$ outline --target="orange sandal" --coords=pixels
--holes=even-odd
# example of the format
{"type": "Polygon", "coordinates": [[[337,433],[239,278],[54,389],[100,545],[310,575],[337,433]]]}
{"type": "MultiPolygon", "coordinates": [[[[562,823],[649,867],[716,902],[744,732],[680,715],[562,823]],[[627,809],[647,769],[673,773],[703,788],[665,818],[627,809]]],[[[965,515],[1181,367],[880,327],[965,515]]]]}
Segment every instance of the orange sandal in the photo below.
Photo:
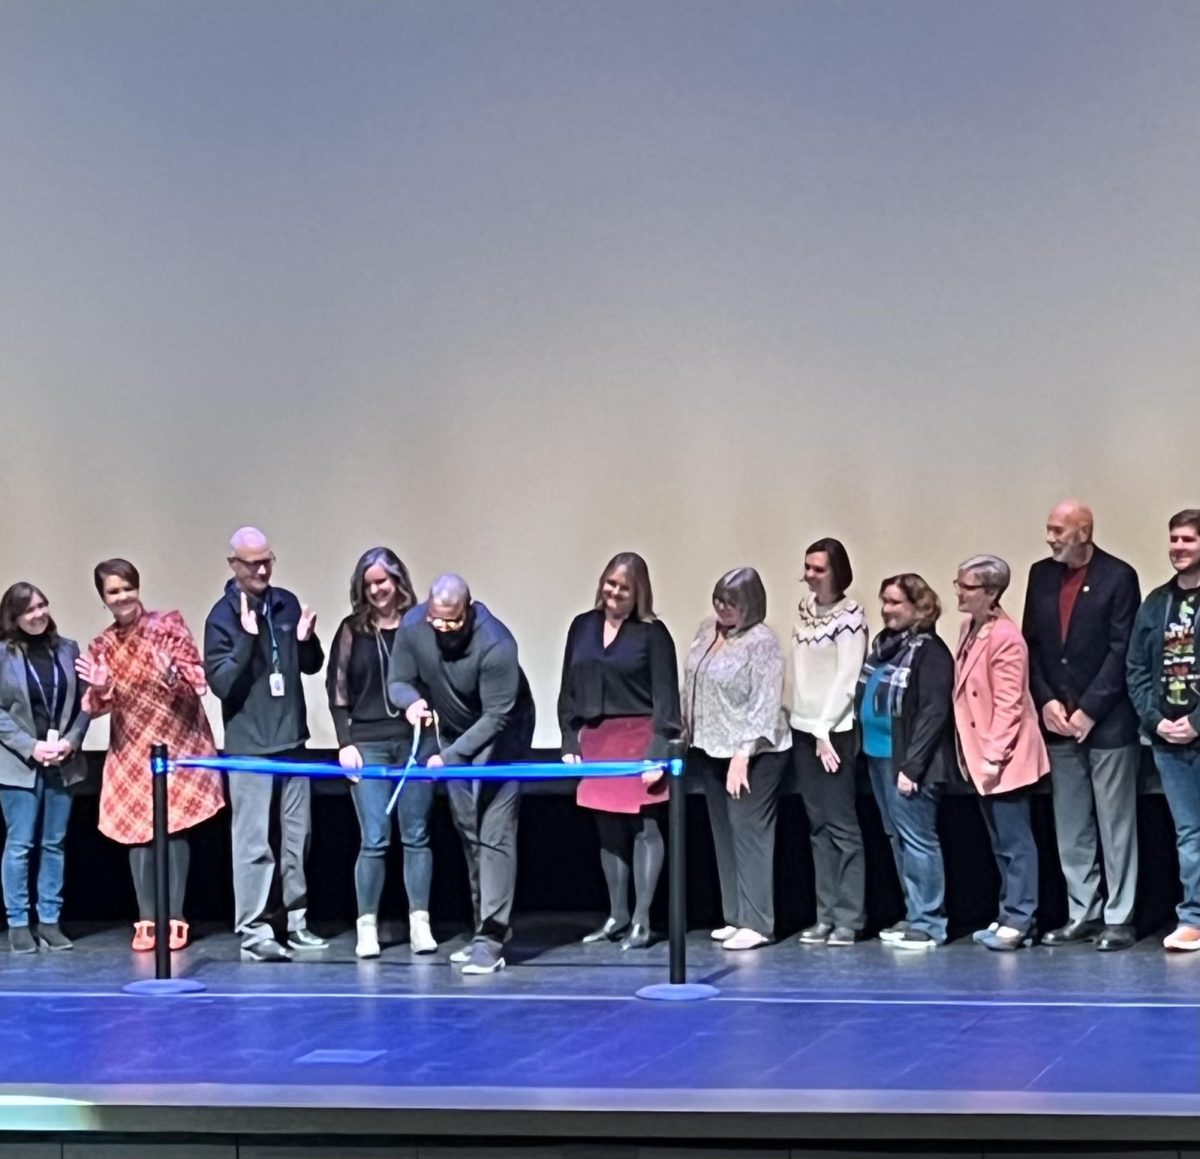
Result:
{"type": "Polygon", "coordinates": [[[148,921],[139,921],[134,924],[134,935],[132,941],[132,950],[141,952],[154,950],[156,944],[154,922],[148,921]]]}
{"type": "Polygon", "coordinates": [[[190,934],[188,922],[178,919],[170,919],[169,949],[173,951],[181,950],[188,945],[190,934]]]}

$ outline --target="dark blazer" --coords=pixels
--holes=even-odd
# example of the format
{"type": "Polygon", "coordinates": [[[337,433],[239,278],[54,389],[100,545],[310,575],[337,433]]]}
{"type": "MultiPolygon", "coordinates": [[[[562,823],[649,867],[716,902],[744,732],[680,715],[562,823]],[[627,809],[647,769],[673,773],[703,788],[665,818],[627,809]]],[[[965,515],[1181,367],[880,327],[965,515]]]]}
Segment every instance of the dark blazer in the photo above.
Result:
{"type": "MultiPolygon", "coordinates": [[[[897,773],[903,772],[909,779],[924,785],[943,785],[953,782],[966,782],[957,765],[953,709],[954,677],[954,659],[948,647],[935,632],[917,651],[910,671],[901,715],[892,719],[893,751],[892,765],[897,773]]],[[[860,720],[864,684],[860,682],[855,693],[855,719],[860,720]]]]}
{"type": "MultiPolygon", "coordinates": [[[[34,718],[23,651],[19,647],[9,648],[0,643],[0,785],[27,788],[33,788],[42,767],[31,759],[38,738],[34,735],[34,718]]],[[[65,676],[63,708],[57,723],[61,737],[73,744],[75,751],[69,759],[57,768],[65,785],[81,782],[87,776],[87,763],[81,748],[91,718],[80,709],[81,693],[78,687],[74,664],[80,653],[76,641],[59,636],[55,656],[65,676]]]]}
{"type": "MultiPolygon", "coordinates": [[[[1096,547],[1071,617],[1066,640],[1062,639],[1059,616],[1059,599],[1065,566],[1047,558],[1034,564],[1029,574],[1022,630],[1029,645],[1031,689],[1039,714],[1046,703],[1057,698],[1071,709],[1079,707],[1096,722],[1088,742],[1096,748],[1114,748],[1137,742],[1137,718],[1127,692],[1125,674],[1127,647],[1140,601],[1138,576],[1131,566],[1096,547]]],[[[1051,742],[1065,739],[1042,728],[1051,742]]]]}

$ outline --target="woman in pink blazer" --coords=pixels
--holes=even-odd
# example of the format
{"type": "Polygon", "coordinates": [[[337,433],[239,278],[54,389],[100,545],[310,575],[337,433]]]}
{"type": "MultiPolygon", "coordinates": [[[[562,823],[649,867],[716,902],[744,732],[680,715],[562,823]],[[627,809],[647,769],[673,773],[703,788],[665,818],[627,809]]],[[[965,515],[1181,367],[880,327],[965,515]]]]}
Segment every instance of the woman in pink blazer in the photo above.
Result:
{"type": "Polygon", "coordinates": [[[992,950],[1015,950],[1034,941],[1038,887],[1037,853],[1030,823],[1029,788],[1049,771],[1049,761],[1028,683],[1029,663],[1027,646],[1019,628],[999,606],[1012,574],[1007,564],[996,556],[978,555],[961,564],[955,583],[959,610],[967,614],[956,652],[954,707],[960,765],[978,794],[1001,878],[1000,908],[996,922],[974,934],[974,940],[992,950]]]}

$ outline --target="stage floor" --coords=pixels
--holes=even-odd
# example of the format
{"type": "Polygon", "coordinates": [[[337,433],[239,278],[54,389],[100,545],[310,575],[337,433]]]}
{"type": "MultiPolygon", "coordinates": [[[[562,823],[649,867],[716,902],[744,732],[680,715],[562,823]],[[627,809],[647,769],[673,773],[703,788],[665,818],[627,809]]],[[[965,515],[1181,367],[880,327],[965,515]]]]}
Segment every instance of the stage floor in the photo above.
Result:
{"type": "Polygon", "coordinates": [[[374,962],[356,962],[351,932],[339,935],[329,950],[286,965],[241,964],[232,934],[205,935],[176,959],[177,973],[205,983],[205,993],[179,998],[134,997],[120,990],[132,978],[152,976],[152,956],[131,954],[125,927],[85,934],[71,954],[0,955],[0,1128],[25,1131],[340,1132],[503,1137],[602,1135],[609,1138],[975,1138],[1176,1141],[1196,1138],[1200,1119],[1200,956],[1165,955],[1154,938],[1125,953],[1098,954],[1088,946],[997,954],[962,941],[927,953],[904,954],[870,941],[850,950],[800,947],[794,940],[750,954],[724,952],[699,931],[689,939],[689,977],[719,986],[719,998],[697,1003],[648,1002],[633,996],[638,987],[666,979],[666,943],[639,953],[577,943],[592,920],[558,916],[521,921],[502,974],[465,978],[446,959],[461,937],[424,959],[395,944],[374,962]]]}

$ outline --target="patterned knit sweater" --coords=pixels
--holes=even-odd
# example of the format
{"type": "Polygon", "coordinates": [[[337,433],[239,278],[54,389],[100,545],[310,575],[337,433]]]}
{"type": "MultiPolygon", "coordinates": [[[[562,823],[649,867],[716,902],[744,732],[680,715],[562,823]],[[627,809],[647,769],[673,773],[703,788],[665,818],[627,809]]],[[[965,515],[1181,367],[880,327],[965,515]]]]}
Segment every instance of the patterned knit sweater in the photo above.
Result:
{"type": "Polygon", "coordinates": [[[868,633],[864,609],[855,601],[846,597],[832,605],[821,608],[810,594],[800,603],[792,634],[793,654],[793,683],[790,722],[793,729],[811,734],[819,739],[828,738],[830,733],[849,731],[853,725],[853,706],[856,684],[867,651],[868,633]]]}

